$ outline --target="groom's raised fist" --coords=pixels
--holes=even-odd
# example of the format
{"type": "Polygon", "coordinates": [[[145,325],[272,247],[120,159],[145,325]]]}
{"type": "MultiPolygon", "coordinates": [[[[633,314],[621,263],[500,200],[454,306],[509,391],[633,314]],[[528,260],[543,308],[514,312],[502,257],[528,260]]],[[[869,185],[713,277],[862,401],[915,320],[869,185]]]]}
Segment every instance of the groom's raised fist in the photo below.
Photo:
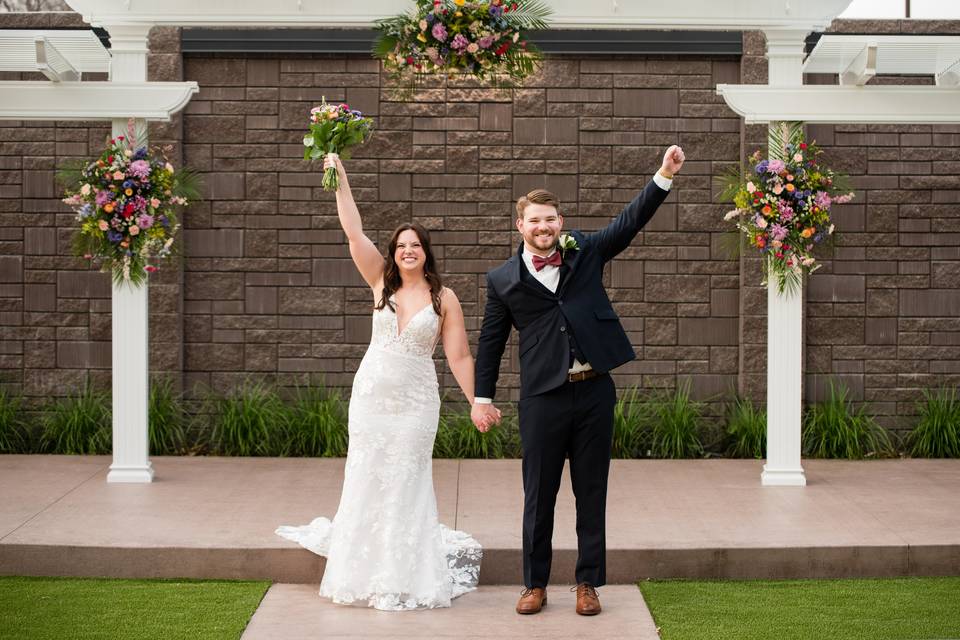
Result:
{"type": "Polygon", "coordinates": [[[668,148],[664,156],[660,172],[667,178],[672,178],[674,174],[678,172],[684,163],[685,157],[682,148],[676,144],[668,148]]]}

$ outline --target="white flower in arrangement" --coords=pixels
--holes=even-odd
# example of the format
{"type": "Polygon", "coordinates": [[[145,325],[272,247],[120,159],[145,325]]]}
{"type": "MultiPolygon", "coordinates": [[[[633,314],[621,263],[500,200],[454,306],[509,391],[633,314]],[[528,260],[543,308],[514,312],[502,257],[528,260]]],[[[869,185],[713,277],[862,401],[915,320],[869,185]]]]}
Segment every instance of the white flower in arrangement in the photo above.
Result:
{"type": "Polygon", "coordinates": [[[308,136],[304,136],[303,141],[304,146],[312,146],[314,143],[314,139],[312,135],[306,135],[308,136]]]}
{"type": "Polygon", "coordinates": [[[834,232],[835,226],[836,225],[831,224],[828,229],[828,234],[832,234],[834,232]]]}
{"type": "Polygon", "coordinates": [[[726,213],[723,218],[725,221],[729,221],[739,216],[740,212],[737,208],[726,213]]]}
{"type": "Polygon", "coordinates": [[[756,187],[753,182],[748,181],[746,187],[747,192],[749,193],[753,193],[756,191],[756,187]]]}

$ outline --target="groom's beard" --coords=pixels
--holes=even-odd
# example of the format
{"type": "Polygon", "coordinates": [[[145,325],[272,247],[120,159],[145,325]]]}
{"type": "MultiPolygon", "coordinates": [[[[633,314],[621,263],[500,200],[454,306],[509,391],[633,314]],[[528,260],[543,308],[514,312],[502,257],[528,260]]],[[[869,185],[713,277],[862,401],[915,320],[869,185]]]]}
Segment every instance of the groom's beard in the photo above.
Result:
{"type": "Polygon", "coordinates": [[[545,235],[533,235],[528,241],[532,246],[542,251],[549,251],[555,249],[557,244],[558,238],[558,234],[549,234],[545,235]]]}

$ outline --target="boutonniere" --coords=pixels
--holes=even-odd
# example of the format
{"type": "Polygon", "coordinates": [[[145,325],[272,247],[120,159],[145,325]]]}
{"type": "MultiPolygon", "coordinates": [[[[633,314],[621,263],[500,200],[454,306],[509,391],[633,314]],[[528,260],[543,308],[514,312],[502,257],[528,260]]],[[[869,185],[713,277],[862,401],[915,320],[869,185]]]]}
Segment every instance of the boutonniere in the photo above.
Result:
{"type": "Polygon", "coordinates": [[[564,234],[559,237],[558,246],[561,254],[565,259],[567,250],[578,250],[579,247],[575,238],[569,234],[564,234]]]}

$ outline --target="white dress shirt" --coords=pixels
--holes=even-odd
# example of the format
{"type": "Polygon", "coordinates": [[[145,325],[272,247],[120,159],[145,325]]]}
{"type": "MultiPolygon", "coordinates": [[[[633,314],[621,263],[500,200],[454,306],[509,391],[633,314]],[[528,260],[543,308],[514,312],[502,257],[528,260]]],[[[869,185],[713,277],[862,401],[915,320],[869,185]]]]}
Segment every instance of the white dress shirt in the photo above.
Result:
{"type": "MultiPolygon", "coordinates": [[[[548,264],[543,266],[539,271],[534,267],[532,254],[524,248],[521,255],[528,272],[545,287],[553,293],[557,290],[560,279],[560,267],[548,264]]],[[[665,178],[657,172],[653,178],[656,185],[665,191],[669,191],[672,185],[672,179],[665,178]]],[[[592,369],[590,363],[582,363],[575,357],[568,373],[572,374],[592,369]]],[[[492,399],[484,397],[475,397],[475,403],[485,404],[492,403],[492,399]]],[[[543,257],[548,257],[557,251],[555,250],[543,257]]]]}

